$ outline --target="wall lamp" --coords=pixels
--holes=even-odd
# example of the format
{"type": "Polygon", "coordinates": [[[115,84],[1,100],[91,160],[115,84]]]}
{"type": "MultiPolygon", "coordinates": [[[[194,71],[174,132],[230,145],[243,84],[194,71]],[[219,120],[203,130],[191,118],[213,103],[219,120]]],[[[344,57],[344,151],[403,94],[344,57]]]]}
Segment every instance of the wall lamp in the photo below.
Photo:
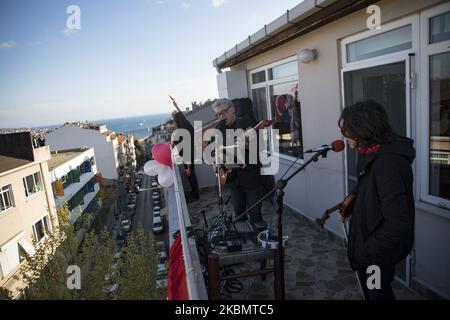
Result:
{"type": "Polygon", "coordinates": [[[318,53],[316,49],[304,49],[300,51],[299,55],[299,59],[301,62],[306,64],[314,60],[318,57],[318,53]]]}

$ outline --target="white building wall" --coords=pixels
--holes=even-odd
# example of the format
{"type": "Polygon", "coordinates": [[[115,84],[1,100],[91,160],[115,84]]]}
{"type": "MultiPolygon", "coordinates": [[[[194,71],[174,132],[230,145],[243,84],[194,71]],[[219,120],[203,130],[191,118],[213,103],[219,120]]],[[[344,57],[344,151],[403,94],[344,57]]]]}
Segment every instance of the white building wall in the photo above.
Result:
{"type": "Polygon", "coordinates": [[[78,148],[85,146],[94,149],[98,170],[105,179],[117,179],[118,177],[117,169],[118,165],[116,148],[117,146],[117,138],[111,141],[106,135],[102,134],[98,131],[89,129],[85,129],[73,126],[65,126],[45,135],[46,142],[50,147],[51,151],[78,148]]]}
{"type": "MultiPolygon", "coordinates": [[[[363,9],[303,36],[232,67],[232,70],[241,69],[249,71],[289,57],[296,56],[301,49],[314,48],[319,52],[318,58],[309,64],[302,64],[299,60],[299,94],[301,105],[303,143],[306,148],[321,145],[341,137],[337,122],[342,109],[341,82],[340,75],[341,71],[340,40],[351,35],[367,30],[366,23],[368,16],[363,9]]],[[[413,267],[413,279],[446,298],[450,298],[450,251],[448,247],[450,240],[450,215],[448,211],[424,203],[416,193],[416,212],[415,257],[413,267]]],[[[286,189],[285,203],[312,220],[322,215],[324,210],[340,202],[345,195],[344,153],[329,153],[328,157],[308,167],[303,173],[292,179],[286,189]]],[[[399,0],[384,0],[377,3],[382,13],[382,24],[419,12],[443,1],[435,0],[419,0],[415,1],[399,0]]],[[[336,214],[327,221],[326,228],[342,237],[342,231],[336,214]]],[[[280,178],[292,161],[280,159],[280,172],[275,178],[280,178]]],[[[416,102],[418,118],[426,116],[421,109],[420,103],[416,102]]],[[[416,173],[418,172],[417,159],[414,164],[416,173]]],[[[419,128],[413,128],[413,132],[419,131],[419,128]]],[[[419,136],[412,136],[417,142],[419,136]]],[[[419,180],[416,175],[415,184],[419,180]]]]}
{"type": "MultiPolygon", "coordinates": [[[[50,173],[52,183],[59,179],[66,174],[77,167],[85,161],[89,161],[93,156],[95,159],[94,150],[95,149],[91,148],[81,154],[53,169],[50,173]]],[[[55,197],[55,203],[56,207],[62,206],[67,202],[82,188],[87,184],[87,182],[93,178],[97,172],[97,160],[95,160],[95,165],[92,166],[92,171],[84,173],[80,177],[80,182],[74,183],[64,189],[64,196],[60,197],[55,197]]],[[[74,223],[94,198],[100,188],[98,183],[94,183],[94,192],[87,193],[84,197],[84,204],[73,209],[71,216],[71,222],[74,223]]]]}
{"type": "MultiPolygon", "coordinates": [[[[33,226],[36,222],[46,216],[50,219],[53,227],[57,226],[57,223],[55,207],[47,161],[50,157],[48,146],[37,149],[33,149],[36,161],[27,165],[5,172],[0,175],[0,187],[11,185],[12,189],[12,195],[14,206],[0,213],[0,287],[4,287],[13,292],[14,298],[19,294],[17,287],[23,287],[23,283],[14,279],[12,275],[19,275],[19,270],[22,265],[19,261],[18,245],[25,246],[27,251],[32,250],[33,236],[34,238],[33,226]],[[25,193],[23,182],[23,178],[40,171],[43,188],[39,191],[27,197],[25,193]]],[[[34,252],[27,252],[31,254],[34,252]]]]}

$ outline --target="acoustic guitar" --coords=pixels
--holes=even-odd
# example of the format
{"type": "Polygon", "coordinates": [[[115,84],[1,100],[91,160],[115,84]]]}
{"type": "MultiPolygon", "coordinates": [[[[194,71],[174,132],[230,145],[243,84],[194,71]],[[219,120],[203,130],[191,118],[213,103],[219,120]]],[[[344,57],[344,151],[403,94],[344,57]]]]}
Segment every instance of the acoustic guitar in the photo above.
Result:
{"type": "MultiPolygon", "coordinates": [[[[222,164],[218,166],[218,173],[221,186],[222,184],[223,186],[226,182],[229,174],[231,174],[233,170],[234,169],[241,168],[239,169],[245,168],[246,164],[222,164]]],[[[247,139],[254,138],[255,133],[255,129],[256,130],[262,129],[268,127],[273,124],[276,120],[262,120],[252,128],[248,128],[244,133],[243,138],[247,139]]],[[[238,147],[236,144],[234,147],[238,147]]]]}

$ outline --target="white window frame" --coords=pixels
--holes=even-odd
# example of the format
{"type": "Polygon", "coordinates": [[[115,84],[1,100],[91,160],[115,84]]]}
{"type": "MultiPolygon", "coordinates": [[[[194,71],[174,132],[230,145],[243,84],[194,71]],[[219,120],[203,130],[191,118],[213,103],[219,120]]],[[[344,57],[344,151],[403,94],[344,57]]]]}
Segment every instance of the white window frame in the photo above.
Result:
{"type": "MultiPolygon", "coordinates": [[[[400,62],[405,62],[405,79],[411,79],[411,71],[408,65],[408,55],[418,53],[420,40],[419,37],[419,17],[416,13],[415,15],[403,18],[389,23],[383,24],[381,29],[368,30],[355,35],[349,36],[341,41],[341,55],[342,59],[341,78],[341,92],[342,106],[346,105],[345,101],[344,74],[346,72],[400,62]],[[406,26],[411,24],[412,32],[412,47],[409,49],[352,62],[347,62],[347,45],[351,43],[406,26]]],[[[406,105],[406,135],[413,138],[415,131],[412,125],[416,107],[415,98],[408,94],[409,88],[407,84],[406,105]]],[[[348,192],[348,183],[347,152],[344,153],[345,190],[348,192]]],[[[412,68],[417,69],[417,65],[412,66],[412,68]]]]}
{"type": "Polygon", "coordinates": [[[49,235],[52,231],[52,225],[50,217],[47,213],[46,215],[41,216],[40,218],[34,221],[34,223],[32,223],[32,228],[34,237],[36,241],[36,244],[39,246],[45,242],[48,239],[49,235]],[[42,221],[44,228],[44,237],[40,240],[38,240],[36,227],[34,226],[40,221],[42,221]],[[47,217],[47,221],[48,223],[46,227],[45,223],[45,217],[47,217]],[[47,231],[48,228],[48,233],[47,231]],[[47,226],[47,230],[46,228],[47,226]]]}
{"type": "Polygon", "coordinates": [[[31,197],[31,196],[40,192],[44,190],[43,182],[43,178],[41,172],[39,171],[34,172],[34,173],[24,176],[22,180],[23,180],[25,189],[25,194],[27,198],[31,197]],[[34,177],[33,178],[34,187],[35,186],[40,185],[40,188],[35,191],[31,193],[28,192],[28,184],[26,178],[30,176],[34,177]],[[35,176],[35,174],[38,174],[40,179],[40,184],[36,183],[35,176]]]}
{"type": "Polygon", "coordinates": [[[348,68],[354,67],[356,70],[358,66],[363,66],[367,64],[377,64],[381,58],[388,59],[393,58],[402,54],[407,54],[419,48],[419,19],[418,15],[413,15],[391,22],[382,24],[380,29],[373,29],[362,32],[355,35],[344,38],[341,42],[341,48],[342,66],[348,68]],[[354,42],[365,39],[391,31],[405,26],[410,24],[412,27],[412,48],[374,57],[347,63],[347,45],[354,42]]]}
{"type": "Polygon", "coordinates": [[[4,279],[8,277],[11,273],[20,263],[19,248],[18,249],[19,244],[19,240],[25,236],[25,232],[21,231],[11,239],[6,242],[0,246],[0,279],[4,279]],[[15,263],[13,263],[7,258],[9,258],[6,251],[9,249],[14,249],[14,253],[17,253],[17,256],[15,256],[15,263]]]}
{"type": "Polygon", "coordinates": [[[10,209],[15,207],[15,203],[13,193],[12,184],[8,184],[0,187],[0,197],[3,198],[3,202],[3,203],[7,203],[4,200],[4,198],[6,195],[7,192],[9,194],[9,198],[10,206],[9,207],[5,209],[0,211],[0,215],[5,213],[6,212],[10,209]],[[7,191],[2,189],[6,187],[8,187],[7,191]]]}
{"type": "Polygon", "coordinates": [[[429,122],[430,118],[429,97],[429,57],[436,54],[450,52],[450,40],[429,44],[429,20],[434,17],[444,13],[450,10],[450,3],[445,3],[420,13],[420,19],[421,30],[420,37],[420,67],[421,71],[420,80],[421,87],[420,94],[420,111],[421,117],[418,117],[417,126],[421,129],[416,138],[420,139],[417,144],[419,150],[418,154],[420,171],[418,177],[420,188],[420,200],[433,206],[446,210],[440,210],[440,213],[450,219],[450,200],[431,195],[429,192],[429,165],[430,129],[429,122]]]}
{"type": "MultiPolygon", "coordinates": [[[[267,107],[266,111],[270,121],[272,118],[271,106],[270,89],[271,85],[281,84],[289,82],[296,81],[299,83],[299,70],[298,71],[296,75],[289,76],[278,79],[273,80],[269,80],[269,75],[268,70],[274,67],[287,63],[294,61],[297,61],[297,68],[299,69],[298,58],[297,55],[295,55],[254,69],[248,71],[249,77],[250,92],[249,96],[252,97],[252,89],[265,88],[266,90],[266,97],[267,107]],[[252,84],[252,75],[259,72],[265,70],[265,75],[266,81],[257,83],[258,84],[252,84]]],[[[274,152],[274,139],[273,129],[271,128],[269,133],[270,135],[270,156],[275,156],[282,159],[292,162],[298,158],[291,156],[278,152],[274,152]]],[[[305,160],[300,159],[296,161],[299,164],[303,164],[305,160]]],[[[299,93],[300,91],[300,84],[299,86],[299,93]]],[[[301,132],[302,136],[303,138],[303,132],[301,132]]]]}

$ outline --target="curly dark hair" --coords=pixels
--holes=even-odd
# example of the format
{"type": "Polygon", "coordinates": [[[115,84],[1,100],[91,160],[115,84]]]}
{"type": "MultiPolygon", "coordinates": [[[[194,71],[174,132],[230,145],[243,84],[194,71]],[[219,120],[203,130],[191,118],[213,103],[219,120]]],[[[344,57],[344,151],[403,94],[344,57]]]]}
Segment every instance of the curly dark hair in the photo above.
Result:
{"type": "Polygon", "coordinates": [[[394,133],[389,123],[389,119],[384,107],[380,104],[373,100],[364,100],[366,101],[361,101],[345,108],[344,109],[339,119],[338,124],[344,136],[356,141],[357,147],[369,147],[378,144],[385,144],[391,142],[394,137],[394,133]]]}

